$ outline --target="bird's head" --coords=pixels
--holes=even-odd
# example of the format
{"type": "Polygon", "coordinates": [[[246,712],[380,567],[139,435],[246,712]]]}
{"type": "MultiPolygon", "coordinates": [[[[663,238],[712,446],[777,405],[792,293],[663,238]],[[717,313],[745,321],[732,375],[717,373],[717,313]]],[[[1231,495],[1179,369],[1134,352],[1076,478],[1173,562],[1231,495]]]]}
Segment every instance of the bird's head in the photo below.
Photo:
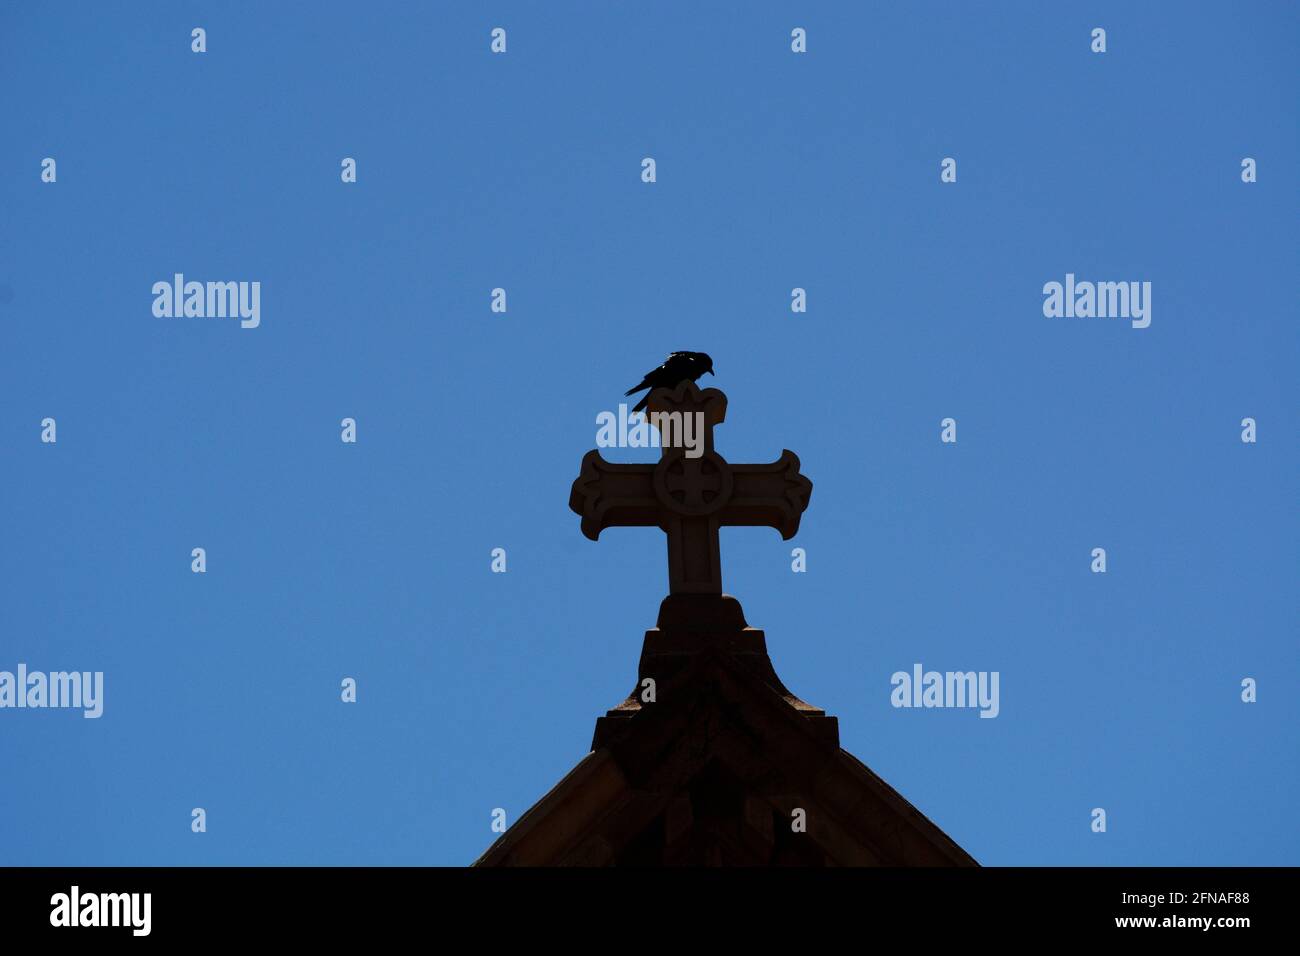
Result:
{"type": "Polygon", "coordinates": [[[695,353],[695,359],[701,369],[701,374],[706,372],[711,375],[714,375],[713,362],[710,356],[705,353],[695,353]]]}

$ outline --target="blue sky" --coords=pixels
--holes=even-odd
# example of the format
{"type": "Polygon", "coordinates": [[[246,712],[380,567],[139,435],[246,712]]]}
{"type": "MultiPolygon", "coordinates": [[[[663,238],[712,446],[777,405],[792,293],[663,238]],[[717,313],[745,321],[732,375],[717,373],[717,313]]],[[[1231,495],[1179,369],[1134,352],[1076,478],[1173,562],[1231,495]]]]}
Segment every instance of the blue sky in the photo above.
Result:
{"type": "Polygon", "coordinates": [[[1294,87],[1300,14],[1292,4],[947,4],[251,4],[10,5],[0,12],[0,83],[7,91],[0,180],[1,669],[104,671],[104,715],[0,709],[0,864],[468,864],[492,841],[491,810],[515,819],[585,754],[596,717],[624,698],[668,580],[660,532],[618,528],[589,543],[566,501],[599,413],[673,348],[709,351],[731,405],[717,447],[732,462],[770,461],[790,447],[816,487],[795,541],[764,528],[723,531],[723,574],[791,690],[840,718],[841,742],[984,864],[1300,864],[1296,615],[1297,130],[1294,87]],[[261,281],[262,324],[153,317],[151,287],[178,271],[193,279],[261,281]],[[1000,715],[890,707],[891,673],[925,668],[1000,672],[1000,715]],[[1043,283],[1079,279],[1152,282],[1152,323],[1043,317],[1043,283]],[[494,26],[508,30],[508,53],[488,53],[494,26]],[[358,703],[339,702],[342,677],[358,679],[358,703]],[[790,572],[790,547],[807,549],[808,573],[790,572]],[[957,444],[939,442],[940,419],[958,420],[957,444]],[[808,54],[789,51],[793,27],[808,29],[808,54]],[[507,289],[508,313],[489,312],[491,288],[507,289]],[[808,313],[790,312],[791,288],[807,288],[808,313]],[[958,182],[939,183],[942,158],[958,160],[958,182]],[[340,442],[341,418],[357,419],[358,443],[340,442]],[[208,833],[190,832],[191,808],[207,809],[208,833]],[[1107,549],[1107,574],[1089,572],[1092,548],[1107,549]],[[1242,678],[1258,680],[1258,703],[1240,702],[1242,678]],[[1107,809],[1108,832],[1090,832],[1091,808],[1107,809]],[[1107,53],[1089,52],[1094,26],[1107,28],[1107,53]],[[208,53],[189,51],[194,26],[207,29],[208,53]],[[357,159],[358,182],[340,182],[342,157],[357,159]],[[208,572],[190,573],[193,547],[207,549],[208,572]],[[507,549],[508,573],[490,573],[494,547],[507,549]],[[44,417],[57,419],[57,444],[39,441],[44,417]],[[57,183],[40,182],[42,158],[57,159],[57,183]],[[1258,160],[1258,183],[1240,181],[1245,156],[1258,160]],[[1245,416],[1257,419],[1258,443],[1239,440],[1245,416]],[[657,160],[657,183],[640,182],[644,156],[657,160]]]}

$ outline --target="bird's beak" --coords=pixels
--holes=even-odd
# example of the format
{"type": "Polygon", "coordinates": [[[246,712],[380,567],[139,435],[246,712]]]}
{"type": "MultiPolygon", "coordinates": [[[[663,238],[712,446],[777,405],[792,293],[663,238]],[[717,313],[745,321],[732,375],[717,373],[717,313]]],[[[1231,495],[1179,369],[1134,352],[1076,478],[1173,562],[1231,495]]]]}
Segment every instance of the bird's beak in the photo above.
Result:
{"type": "Polygon", "coordinates": [[[715,374],[712,368],[711,368],[707,370],[708,374],[713,375],[715,374]]]}

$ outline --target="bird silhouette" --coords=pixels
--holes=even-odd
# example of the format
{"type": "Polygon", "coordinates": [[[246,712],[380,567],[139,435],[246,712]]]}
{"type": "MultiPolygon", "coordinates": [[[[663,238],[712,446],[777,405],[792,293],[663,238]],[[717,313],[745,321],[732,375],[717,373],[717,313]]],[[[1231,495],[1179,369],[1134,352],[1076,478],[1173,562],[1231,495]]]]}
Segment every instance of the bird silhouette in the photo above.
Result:
{"type": "MultiPolygon", "coordinates": [[[[641,382],[624,393],[626,397],[644,389],[652,390],[659,387],[674,387],[686,380],[694,381],[705,373],[714,375],[712,359],[705,352],[676,351],[671,353],[662,365],[645,374],[641,382]]],[[[648,403],[649,392],[633,407],[632,412],[641,411],[648,403]]]]}

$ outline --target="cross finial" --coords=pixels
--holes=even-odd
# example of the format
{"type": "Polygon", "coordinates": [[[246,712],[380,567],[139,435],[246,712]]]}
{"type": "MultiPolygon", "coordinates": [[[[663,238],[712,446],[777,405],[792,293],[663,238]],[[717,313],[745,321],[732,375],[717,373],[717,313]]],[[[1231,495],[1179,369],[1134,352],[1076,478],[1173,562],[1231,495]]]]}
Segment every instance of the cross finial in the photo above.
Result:
{"type": "Polygon", "coordinates": [[[812,483],[800,473],[798,456],[786,449],[774,463],[731,465],[714,451],[713,427],[725,420],[727,397],[716,388],[702,390],[687,380],[674,389],[658,388],[650,393],[646,417],[661,430],[662,452],[658,464],[611,464],[594,448],[582,460],[580,474],[571,487],[570,508],[582,517],[581,530],[590,540],[597,540],[601,530],[616,526],[659,526],[667,535],[670,594],[722,594],[718,528],[722,526],[771,526],[787,540],[795,535],[811,495],[812,483]],[[700,453],[669,440],[675,425],[678,437],[688,414],[702,428],[700,453]]]}

